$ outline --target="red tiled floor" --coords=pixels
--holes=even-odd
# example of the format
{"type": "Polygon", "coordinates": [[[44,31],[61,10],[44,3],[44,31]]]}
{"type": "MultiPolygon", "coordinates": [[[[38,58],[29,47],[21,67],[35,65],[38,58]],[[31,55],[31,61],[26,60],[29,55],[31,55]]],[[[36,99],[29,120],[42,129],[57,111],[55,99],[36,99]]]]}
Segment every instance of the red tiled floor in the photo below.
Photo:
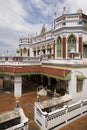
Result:
{"type": "Polygon", "coordinates": [[[58,130],[87,130],[87,114],[85,115],[84,116],[79,118],[76,120],[75,120],[67,125],[60,129],[58,130]]]}
{"type": "MultiPolygon", "coordinates": [[[[24,111],[24,112],[29,119],[32,120],[33,120],[34,114],[34,104],[36,100],[36,96],[37,96],[36,92],[31,92],[33,93],[23,94],[23,96],[19,98],[19,100],[20,104],[24,111]]],[[[0,97],[0,112],[8,111],[14,109],[16,104],[16,100],[12,93],[3,93],[5,94],[1,94],[0,97]]],[[[41,101],[45,100],[46,99],[48,98],[46,97],[40,97],[41,101]]]]}

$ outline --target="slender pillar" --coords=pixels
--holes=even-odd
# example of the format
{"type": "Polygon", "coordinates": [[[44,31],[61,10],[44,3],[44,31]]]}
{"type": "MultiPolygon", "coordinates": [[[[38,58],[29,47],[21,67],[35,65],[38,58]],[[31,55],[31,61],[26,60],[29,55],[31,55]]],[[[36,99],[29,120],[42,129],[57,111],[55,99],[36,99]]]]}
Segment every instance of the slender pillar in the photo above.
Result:
{"type": "Polygon", "coordinates": [[[54,51],[54,59],[55,57],[55,39],[54,42],[54,49],[53,47],[54,51]]]}
{"type": "Polygon", "coordinates": [[[38,52],[37,51],[39,50],[36,50],[36,58],[38,56],[38,52]]]}
{"type": "Polygon", "coordinates": [[[82,57],[82,36],[79,36],[79,52],[81,55],[81,59],[82,57]]]}
{"type": "Polygon", "coordinates": [[[46,54],[45,58],[47,58],[47,47],[45,50],[45,54],[46,54]]]}
{"type": "Polygon", "coordinates": [[[22,77],[20,76],[15,76],[14,79],[14,96],[17,97],[21,97],[22,95],[22,77]]]}
{"type": "Polygon", "coordinates": [[[47,54],[47,48],[45,51],[45,54],[47,54]]]}
{"type": "Polygon", "coordinates": [[[52,52],[53,55],[54,53],[54,49],[53,47],[51,52],[52,52]]]}
{"type": "Polygon", "coordinates": [[[63,53],[62,57],[65,58],[66,58],[66,37],[64,35],[63,40],[63,53]]]}
{"type": "Polygon", "coordinates": [[[20,49],[20,54],[22,57],[23,54],[22,49],[20,49]]]}
{"type": "Polygon", "coordinates": [[[29,47],[27,51],[27,56],[30,56],[30,52],[29,47]]]}

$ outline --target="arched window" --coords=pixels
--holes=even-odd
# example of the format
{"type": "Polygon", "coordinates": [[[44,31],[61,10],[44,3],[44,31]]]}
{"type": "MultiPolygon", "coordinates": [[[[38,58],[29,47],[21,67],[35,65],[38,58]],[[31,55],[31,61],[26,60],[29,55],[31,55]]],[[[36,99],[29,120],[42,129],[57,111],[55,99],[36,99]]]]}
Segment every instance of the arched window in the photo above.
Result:
{"type": "Polygon", "coordinates": [[[68,53],[68,58],[70,55],[71,50],[72,51],[76,51],[76,37],[72,34],[71,34],[68,39],[68,47],[67,45],[68,53]]]}
{"type": "Polygon", "coordinates": [[[83,41],[83,58],[87,58],[87,41],[83,41]]]}
{"type": "Polygon", "coordinates": [[[61,57],[61,52],[62,54],[61,48],[62,50],[61,41],[61,37],[58,37],[57,40],[57,57],[61,57]]]}

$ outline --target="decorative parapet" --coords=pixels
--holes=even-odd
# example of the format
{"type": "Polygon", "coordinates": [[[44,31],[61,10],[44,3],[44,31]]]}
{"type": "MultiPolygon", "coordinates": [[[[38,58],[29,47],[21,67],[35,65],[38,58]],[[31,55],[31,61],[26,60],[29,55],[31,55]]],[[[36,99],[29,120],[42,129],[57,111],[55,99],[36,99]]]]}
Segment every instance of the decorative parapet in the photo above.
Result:
{"type": "Polygon", "coordinates": [[[54,129],[58,130],[57,129],[62,127],[68,123],[74,120],[75,119],[76,119],[83,115],[87,113],[87,99],[83,100],[82,100],[74,104],[70,105],[65,105],[63,108],[54,110],[53,111],[48,113],[47,111],[46,114],[40,109],[41,108],[37,106],[39,105],[35,105],[35,111],[36,109],[35,114],[35,120],[39,125],[41,128],[41,130],[49,130],[54,129]]]}

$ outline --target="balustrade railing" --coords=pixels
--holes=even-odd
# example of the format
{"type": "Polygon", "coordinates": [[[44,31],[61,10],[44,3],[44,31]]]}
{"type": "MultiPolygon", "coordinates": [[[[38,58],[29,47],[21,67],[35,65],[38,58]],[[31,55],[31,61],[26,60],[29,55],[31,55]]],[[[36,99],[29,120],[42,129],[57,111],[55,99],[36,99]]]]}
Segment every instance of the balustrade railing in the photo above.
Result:
{"type": "Polygon", "coordinates": [[[0,65],[12,65],[10,64],[15,65],[21,64],[19,65],[23,64],[27,64],[25,65],[30,64],[40,64],[40,57],[7,57],[9,58],[4,57],[0,57],[0,65]]]}
{"type": "Polygon", "coordinates": [[[82,100],[74,104],[67,106],[67,105],[60,109],[58,109],[49,113],[46,113],[46,115],[43,114],[42,109],[41,111],[39,107],[40,112],[40,117],[41,118],[38,118],[39,114],[38,116],[37,114],[39,113],[34,113],[36,114],[35,116],[36,120],[35,118],[36,121],[38,119],[39,122],[39,119],[40,119],[40,123],[43,125],[40,126],[42,130],[58,130],[58,128],[62,127],[62,126],[67,124],[67,122],[70,122],[83,115],[86,113],[87,113],[87,100],[82,100]]]}

